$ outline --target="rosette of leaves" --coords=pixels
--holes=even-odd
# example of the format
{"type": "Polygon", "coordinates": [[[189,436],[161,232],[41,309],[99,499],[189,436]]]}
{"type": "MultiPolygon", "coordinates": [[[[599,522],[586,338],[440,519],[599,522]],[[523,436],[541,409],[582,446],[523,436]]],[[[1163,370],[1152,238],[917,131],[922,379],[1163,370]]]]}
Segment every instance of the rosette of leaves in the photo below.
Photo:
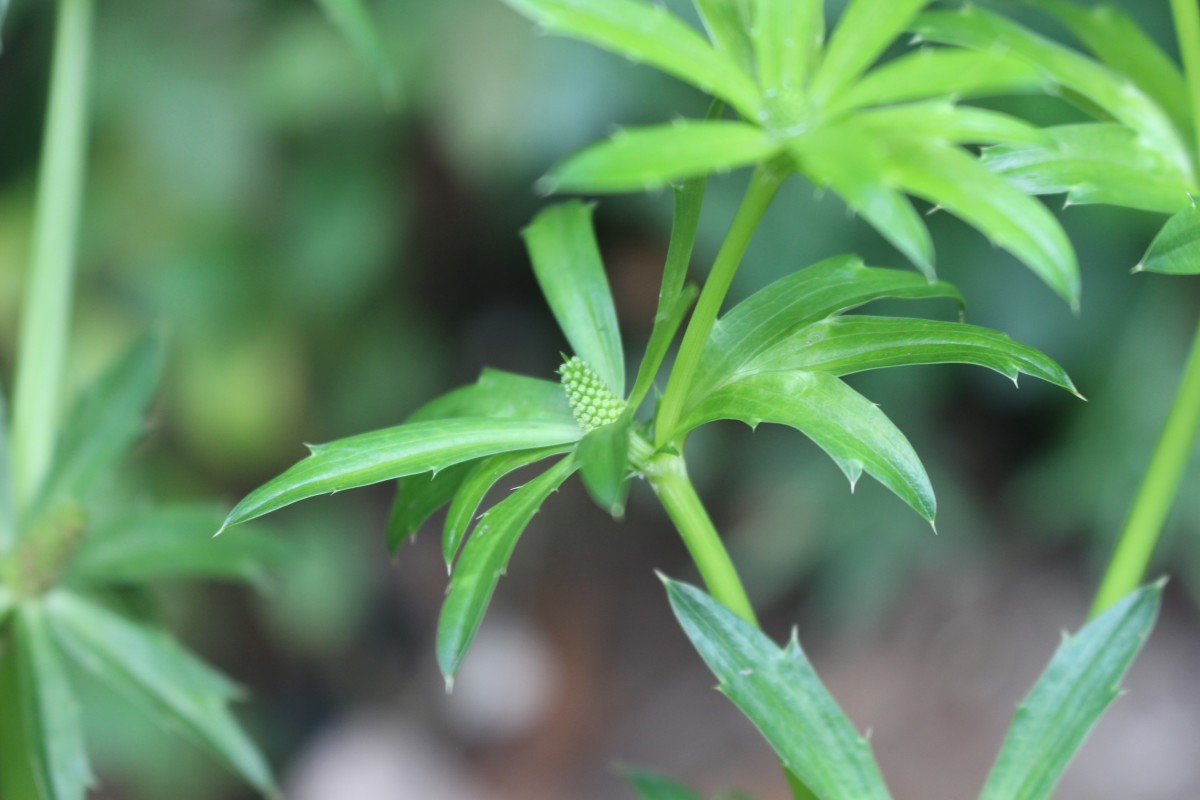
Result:
{"type": "Polygon", "coordinates": [[[157,382],[163,348],[151,338],[136,345],[82,395],[63,425],[51,469],[25,508],[15,505],[9,453],[0,427],[0,709],[0,793],[3,797],[82,800],[93,780],[81,729],[80,709],[69,674],[73,671],[88,673],[129,699],[156,723],[195,742],[264,794],[274,793],[273,777],[265,760],[229,710],[229,703],[242,695],[238,687],[175,641],[166,630],[130,612],[128,599],[151,583],[182,577],[257,581],[263,576],[261,563],[276,554],[276,543],[251,530],[244,539],[214,544],[210,535],[221,518],[218,508],[190,505],[114,509],[111,478],[114,466],[143,433],[143,414],[157,382]]]}
{"type": "MultiPolygon", "coordinates": [[[[247,496],[231,511],[226,524],[240,523],[314,495],[401,478],[389,523],[388,540],[394,548],[440,508],[447,505],[442,549],[452,577],[437,629],[438,660],[449,683],[457,672],[519,537],[541,505],[577,469],[593,498],[613,515],[620,515],[631,477],[646,474],[653,483],[653,419],[644,424],[634,419],[695,292],[684,288],[679,258],[669,258],[659,315],[631,393],[625,394],[625,359],[615,311],[587,205],[573,201],[543,210],[524,233],[536,277],[573,353],[562,367],[560,382],[488,370],[473,384],[453,391],[427,404],[398,426],[310,447],[311,455],[247,496]],[[472,524],[488,492],[509,473],[543,463],[542,472],[489,508],[472,524]]],[[[908,271],[870,268],[854,257],[839,257],[808,267],[750,297],[730,311],[714,329],[679,425],[666,440],[673,442],[689,430],[718,419],[779,423],[799,430],[822,447],[853,482],[866,471],[931,521],[936,507],[928,477],[911,445],[879,409],[841,380],[846,374],[883,367],[951,362],[979,364],[1015,378],[1022,372],[1073,390],[1069,379],[1051,359],[994,331],[957,322],[854,315],[845,313],[880,298],[961,298],[951,286],[908,271]]],[[[693,201],[683,191],[681,207],[693,201]]]]}
{"type": "Polygon", "coordinates": [[[1039,144],[1047,141],[1040,131],[1007,114],[957,104],[963,98],[1040,91],[1045,71],[1025,59],[1010,59],[1001,48],[978,50],[929,46],[871,68],[931,0],[851,0],[827,41],[823,0],[693,0],[709,38],[660,6],[636,0],[504,0],[547,31],[579,38],[671,74],[728,104],[742,119],[679,120],[663,125],[625,130],[567,159],[542,179],[545,190],[593,193],[642,190],[693,177],[758,164],[780,172],[797,171],[819,188],[832,190],[933,280],[934,250],[928,228],[908,197],[918,197],[954,214],[1017,257],[1073,306],[1078,303],[1079,281],[1073,248],[1051,212],[985,167],[962,145],[1039,144]]]}

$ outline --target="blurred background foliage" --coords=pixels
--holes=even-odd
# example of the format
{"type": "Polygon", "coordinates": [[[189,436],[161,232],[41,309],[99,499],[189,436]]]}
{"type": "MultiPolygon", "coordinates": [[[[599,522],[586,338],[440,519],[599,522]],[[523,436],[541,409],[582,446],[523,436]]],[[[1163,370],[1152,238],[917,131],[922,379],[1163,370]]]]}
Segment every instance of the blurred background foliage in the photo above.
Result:
{"type": "MultiPolygon", "coordinates": [[[[706,98],[667,78],[573,42],[533,35],[526,22],[494,0],[381,0],[371,5],[402,85],[398,104],[386,106],[373,76],[314,3],[259,0],[123,0],[98,7],[90,159],[70,383],[79,387],[143,328],[162,327],[170,337],[169,373],[129,493],[231,501],[302,455],[302,445],[396,423],[432,394],[473,379],[484,365],[547,376],[565,347],[538,295],[517,233],[542,203],[530,186],[554,161],[621,126],[703,114],[706,98]]],[[[949,759],[974,787],[987,769],[984,755],[955,760],[888,743],[888,709],[869,698],[904,690],[896,671],[854,657],[885,651],[900,620],[983,593],[981,627],[1013,591],[1041,591],[1026,674],[1048,655],[1058,627],[1076,626],[1166,413],[1200,297],[1193,279],[1129,274],[1162,219],[1095,206],[1063,211],[1084,271],[1084,308],[1078,318],[1013,260],[943,213],[932,217],[941,273],[967,295],[969,321],[998,328],[1060,360],[1090,403],[1030,382],[1016,391],[997,375],[966,367],[878,373],[852,381],[890,413],[924,457],[940,499],[939,536],[879,487],[865,480],[855,494],[811,444],[785,431],[721,428],[692,443],[692,467],[754,595],[779,631],[798,621],[848,708],[883,732],[875,743],[899,796],[965,797],[942,768],[949,759]]],[[[441,698],[430,638],[445,579],[431,535],[388,563],[382,535],[389,493],[382,488],[302,504],[271,521],[289,548],[258,600],[239,590],[197,586],[156,598],[186,639],[252,690],[244,712],[287,779],[290,797],[318,798],[339,767],[405,790],[353,797],[628,797],[606,766],[612,757],[672,766],[690,777],[782,795],[751,734],[707,689],[707,678],[673,627],[650,567],[690,578],[683,552],[649,498],[635,493],[625,525],[615,527],[577,491],[565,491],[533,528],[468,666],[454,698],[441,698]]],[[[0,362],[10,377],[46,87],[53,3],[13,0],[0,57],[0,362]]],[[[86,701],[106,797],[233,798],[240,790],[200,755],[167,742],[95,688],[86,701]]],[[[905,267],[904,259],[840,204],[793,179],[768,214],[733,288],[736,297],[820,258],[857,250],[873,265],[905,267]]],[[[670,215],[669,193],[601,201],[598,226],[626,336],[635,352],[649,332],[670,215]]],[[[1195,642],[1200,623],[1181,586],[1200,599],[1200,471],[1192,468],[1157,566],[1178,579],[1163,629],[1195,642]]],[[[747,176],[712,179],[695,263],[710,264],[747,176]]],[[[1022,684],[1006,672],[985,693],[996,738],[1022,684]]],[[[1129,783],[1139,798],[1195,798],[1200,774],[1185,771],[1154,789],[1129,783]]],[[[1044,122],[1071,119],[1071,109],[1051,99],[1024,98],[1001,105],[1044,122]]],[[[1166,3],[1122,3],[1172,49],[1166,3]]],[[[1111,798],[1114,779],[1067,781],[1061,797],[1111,798]]],[[[1197,731],[1200,704],[1192,688],[1190,714],[1166,738],[1197,731]]],[[[946,634],[935,612],[924,634],[946,634]]],[[[957,668],[973,669],[969,639],[957,668]]]]}

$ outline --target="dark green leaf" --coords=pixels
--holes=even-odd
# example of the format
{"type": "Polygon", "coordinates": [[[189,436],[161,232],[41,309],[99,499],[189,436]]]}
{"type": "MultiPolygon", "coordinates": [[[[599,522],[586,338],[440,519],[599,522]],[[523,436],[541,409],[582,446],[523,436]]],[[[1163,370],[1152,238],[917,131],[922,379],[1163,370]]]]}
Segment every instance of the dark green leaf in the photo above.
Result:
{"type": "Polygon", "coordinates": [[[566,452],[566,447],[553,447],[499,454],[474,462],[453,498],[446,516],[443,535],[443,553],[446,564],[449,569],[484,498],[497,482],[510,473],[549,457],[566,452]]]}
{"type": "Polygon", "coordinates": [[[232,537],[212,538],[225,516],[219,508],[206,505],[177,505],[143,511],[88,534],[72,561],[68,575],[71,580],[91,584],[128,583],[168,579],[199,578],[241,580],[259,584],[265,579],[267,565],[280,560],[286,552],[281,542],[259,531],[245,530],[232,537]]]}
{"type": "Polygon", "coordinates": [[[329,18],[339,29],[368,65],[372,68],[386,102],[393,104],[398,103],[400,90],[398,71],[363,0],[317,0],[329,18]]]}
{"type": "Polygon", "coordinates": [[[595,192],[620,192],[656,189],[673,182],[747,166],[767,160],[780,150],[780,145],[759,127],[736,121],[680,121],[668,124],[620,131],[609,140],[595,144],[572,156],[552,170],[539,184],[548,191],[595,192]]]}
{"type": "Polygon", "coordinates": [[[82,598],[60,591],[47,598],[47,611],[59,641],[75,661],[145,709],[163,728],[179,731],[211,751],[251,785],[267,795],[275,792],[274,782],[266,762],[226,706],[239,692],[228,680],[186,651],[165,633],[147,629],[82,598]]]}
{"type": "Polygon", "coordinates": [[[14,608],[14,600],[9,590],[2,584],[0,584],[0,631],[2,631],[7,618],[14,608]]]}
{"type": "Polygon", "coordinates": [[[709,422],[725,419],[737,419],[755,428],[761,422],[782,424],[795,428],[810,438],[832,458],[854,487],[863,470],[873,476],[927,520],[934,520],[936,503],[928,477],[917,455],[905,437],[876,405],[860,395],[836,377],[820,372],[751,373],[730,381],[709,395],[687,414],[672,438],[709,422]]]}
{"type": "Polygon", "coordinates": [[[634,61],[652,65],[726,101],[746,117],[752,117],[758,105],[758,92],[752,80],[739,69],[735,61],[714,49],[699,33],[668,13],[664,7],[628,0],[505,0],[510,6],[554,33],[575,37],[624,56],[634,61]]]}
{"type": "Polygon", "coordinates": [[[574,419],[561,385],[557,382],[519,375],[490,368],[483,370],[477,382],[451,391],[422,406],[408,418],[407,422],[420,422],[457,417],[484,417],[551,421],[572,424],[574,419]]]}
{"type": "Polygon", "coordinates": [[[757,727],[787,768],[822,800],[887,800],[889,795],[866,740],[855,728],[820,681],[794,635],[783,651],[754,627],[694,587],[663,578],[674,613],[694,646],[719,680],[719,688],[757,727]]]}
{"type": "Polygon", "coordinates": [[[480,624],[500,576],[504,572],[519,537],[539,508],[576,468],[573,458],[568,456],[491,508],[483,515],[458,560],[438,622],[436,649],[439,664],[449,689],[480,624]]]}
{"type": "Polygon", "coordinates": [[[1135,131],[1115,123],[1086,123],[1045,128],[1046,141],[1042,143],[1008,144],[984,149],[982,163],[1024,191],[1033,194],[1067,194],[1069,204],[1104,203],[1171,214],[1190,205],[1191,186],[1187,178],[1157,152],[1147,146],[1135,131]]]}
{"type": "Polygon", "coordinates": [[[879,368],[925,364],[961,363],[979,365],[996,371],[1016,382],[1019,375],[1024,373],[1077,393],[1065,371],[1054,361],[1037,350],[1015,342],[1005,334],[986,328],[960,323],[915,319],[852,315],[829,318],[806,327],[762,353],[746,366],[746,371],[785,371],[804,370],[825,372],[838,376],[879,368]]]}
{"type": "Polygon", "coordinates": [[[750,4],[751,0],[694,0],[694,4],[716,48],[747,72],[753,67],[753,52],[748,32],[751,18],[750,4]]]}
{"type": "Polygon", "coordinates": [[[832,97],[862,74],[905,29],[930,0],[851,0],[831,36],[823,58],[813,77],[810,92],[820,104],[832,97]]]}
{"type": "Polygon", "coordinates": [[[1200,211],[1193,206],[1187,208],[1171,217],[1163,228],[1156,236],[1135,271],[1146,271],[1167,274],[1200,274],[1200,211]]]}
{"type": "Polygon", "coordinates": [[[824,0],[756,0],[754,7],[753,41],[757,58],[759,82],[768,97],[774,92],[797,93],[805,87],[809,69],[815,60],[825,35],[824,0]]]}
{"type": "Polygon", "coordinates": [[[226,526],[252,519],[308,497],[430,471],[436,472],[458,463],[501,452],[536,448],[578,441],[583,431],[573,422],[459,417],[397,426],[310,447],[312,454],[272,480],[250,493],[228,515],[226,526]]]}
{"type": "Polygon", "coordinates": [[[640,800],[703,800],[700,796],[682,785],[660,774],[634,769],[621,770],[621,774],[631,785],[637,794],[640,800]]]}
{"type": "Polygon", "coordinates": [[[454,465],[437,473],[424,473],[401,478],[398,482],[396,494],[390,510],[387,527],[387,545],[393,556],[404,540],[414,535],[429,517],[453,498],[467,476],[480,461],[470,461],[454,465]]]}
{"type": "Polygon", "coordinates": [[[618,397],[624,397],[625,365],[616,313],[591,221],[592,207],[579,201],[571,201],[545,209],[539,213],[523,233],[537,280],[553,313],[575,354],[587,362],[618,397]]]}
{"type": "Polygon", "coordinates": [[[615,518],[622,518],[624,511],[625,502],[629,489],[629,454],[632,419],[625,414],[617,421],[597,428],[587,433],[579,443],[576,455],[584,485],[596,503],[615,518]]]}
{"type": "Polygon", "coordinates": [[[1051,797],[1057,781],[1103,712],[1120,693],[1118,685],[1152,630],[1159,608],[1162,586],[1161,582],[1136,590],[1090,622],[1076,636],[1066,638],[1026,699],[1019,705],[995,765],[981,796],[981,800],[1043,800],[1051,797]]]}
{"type": "MultiPolygon", "coordinates": [[[[28,741],[34,746],[30,753],[35,777],[45,800],[83,800],[88,786],[93,782],[83,740],[78,704],[69,684],[58,648],[52,640],[42,609],[36,604],[26,604],[16,616],[14,646],[22,704],[21,712],[28,741]]],[[[5,717],[13,710],[6,709],[5,717]]]]}

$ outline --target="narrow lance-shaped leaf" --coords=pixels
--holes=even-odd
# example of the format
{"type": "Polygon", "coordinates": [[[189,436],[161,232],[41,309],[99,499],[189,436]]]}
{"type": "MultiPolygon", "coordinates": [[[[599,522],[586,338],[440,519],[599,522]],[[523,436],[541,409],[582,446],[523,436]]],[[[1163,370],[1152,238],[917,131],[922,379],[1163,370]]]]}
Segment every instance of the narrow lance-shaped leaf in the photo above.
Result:
{"type": "Polygon", "coordinates": [[[546,300],[575,354],[588,362],[615,395],[624,396],[625,366],[616,313],[591,221],[592,207],[579,201],[571,201],[543,210],[523,232],[535,274],[546,300]]]}
{"type": "Polygon", "coordinates": [[[389,551],[393,556],[405,540],[415,535],[418,530],[437,510],[451,501],[467,476],[480,461],[469,461],[458,464],[436,473],[425,473],[402,478],[398,481],[397,490],[389,513],[386,538],[389,551]]]}
{"type": "Polygon", "coordinates": [[[812,79],[811,92],[820,103],[832,97],[866,70],[905,29],[917,14],[931,0],[851,0],[830,37],[824,56],[812,79]]]}
{"type": "Polygon", "coordinates": [[[772,372],[746,375],[729,382],[711,394],[687,414],[672,439],[705,423],[723,419],[737,419],[753,427],[762,422],[782,424],[795,428],[810,438],[830,456],[850,481],[852,489],[863,471],[873,476],[927,520],[934,520],[936,503],[928,477],[917,455],[908,441],[879,408],[837,378],[820,372],[772,372]]]}
{"type": "Polygon", "coordinates": [[[717,49],[725,54],[746,72],[753,68],[753,52],[748,32],[750,24],[750,0],[694,0],[694,5],[710,37],[717,49]]]}
{"type": "Polygon", "coordinates": [[[628,413],[634,413],[652,386],[658,370],[665,358],[675,336],[697,296],[699,291],[694,284],[689,284],[675,296],[670,305],[661,309],[656,315],[650,339],[629,400],[628,413]]]}
{"type": "Polygon", "coordinates": [[[820,681],[794,635],[782,651],[768,637],[695,587],[663,578],[673,610],[688,637],[719,681],[719,688],[759,730],[788,769],[821,800],[886,800],[890,797],[866,740],[855,728],[820,681]]]}
{"type": "Polygon", "coordinates": [[[16,515],[12,479],[12,466],[8,440],[8,417],[4,395],[0,390],[0,559],[8,552],[16,541],[16,515]]]}
{"type": "Polygon", "coordinates": [[[1177,275],[1192,274],[1200,274],[1200,211],[1194,206],[1190,206],[1171,217],[1161,231],[1157,234],[1135,270],[1177,275]]]}
{"type": "Polygon", "coordinates": [[[408,424],[359,435],[312,447],[312,455],[249,494],[228,515],[226,526],[252,519],[308,497],[430,471],[439,471],[452,465],[501,452],[529,449],[573,442],[583,435],[576,423],[542,422],[533,420],[462,417],[408,424]]]}
{"type": "Polygon", "coordinates": [[[619,192],[659,188],[673,182],[751,165],[768,159],[780,150],[780,145],[759,127],[736,121],[680,121],[668,124],[620,131],[606,141],[591,145],[555,167],[538,185],[547,191],[598,192],[619,192]]]}
{"type": "Polygon", "coordinates": [[[399,74],[375,23],[363,0],[317,0],[327,15],[371,68],[386,102],[393,105],[398,102],[400,93],[399,74]]]}
{"type": "Polygon", "coordinates": [[[468,541],[456,566],[438,622],[436,649],[439,665],[450,689],[456,674],[477,631],[500,576],[505,570],[517,541],[537,510],[576,468],[573,458],[568,456],[491,508],[482,518],[468,541]]]}
{"type": "Polygon", "coordinates": [[[638,769],[624,769],[620,773],[632,787],[640,800],[702,800],[701,796],[682,785],[662,775],[638,769]]]}
{"type": "Polygon", "coordinates": [[[1088,623],[1076,636],[1066,637],[1041,677],[1018,709],[980,800],[1044,800],[1051,797],[1061,775],[1106,708],[1120,693],[1118,685],[1152,630],[1158,612],[1163,581],[1133,592],[1088,623]]]}
{"type": "Polygon", "coordinates": [[[1041,143],[1046,141],[1046,135],[1041,129],[1013,116],[984,109],[958,105],[941,100],[893,106],[861,112],[856,118],[853,124],[861,125],[878,135],[885,135],[890,131],[900,131],[903,135],[957,143],[986,144],[1023,142],[1028,143],[1041,143]]]}
{"type": "Polygon", "coordinates": [[[628,462],[632,421],[631,416],[623,415],[618,420],[588,432],[579,443],[576,454],[583,483],[595,502],[612,516],[619,519],[623,516],[626,498],[628,494],[630,470],[628,462]]]}
{"type": "Polygon", "coordinates": [[[182,648],[166,634],[146,629],[86,599],[61,591],[47,598],[47,611],[58,641],[77,663],[138,704],[165,728],[178,730],[216,755],[252,786],[267,795],[276,791],[268,766],[254,744],[238,724],[226,705],[239,693],[230,682],[182,648]]]}
{"type": "Polygon", "coordinates": [[[406,422],[421,422],[458,417],[482,417],[536,420],[569,424],[574,418],[558,382],[541,379],[488,368],[484,369],[475,383],[455,389],[425,404],[407,418],[406,422]]]}
{"type": "Polygon", "coordinates": [[[808,71],[818,53],[825,34],[824,0],[755,0],[754,7],[753,41],[757,58],[759,82],[768,95],[773,91],[794,92],[804,88],[808,75],[808,71]]]}
{"type": "Polygon", "coordinates": [[[581,39],[636,61],[652,65],[728,102],[744,116],[752,117],[758,103],[758,92],[750,78],[739,69],[735,61],[713,48],[702,35],[667,12],[664,7],[628,0],[504,0],[507,4],[552,32],[581,39]]]}
{"type": "Polygon", "coordinates": [[[16,618],[13,656],[17,659],[18,680],[21,696],[21,721],[25,726],[25,736],[32,747],[29,754],[33,763],[33,771],[44,800],[83,800],[92,777],[84,745],[78,703],[70,687],[58,649],[51,637],[43,611],[38,605],[28,604],[21,609],[16,618]]]}

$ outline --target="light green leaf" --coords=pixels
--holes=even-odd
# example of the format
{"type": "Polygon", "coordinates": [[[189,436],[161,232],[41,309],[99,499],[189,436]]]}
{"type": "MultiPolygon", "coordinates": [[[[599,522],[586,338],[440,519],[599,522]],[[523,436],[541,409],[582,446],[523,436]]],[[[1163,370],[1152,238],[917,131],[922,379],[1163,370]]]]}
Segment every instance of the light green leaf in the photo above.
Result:
{"type": "Polygon", "coordinates": [[[404,540],[414,535],[432,514],[451,501],[467,476],[481,460],[460,463],[436,473],[423,473],[402,478],[398,481],[396,493],[389,514],[387,526],[387,542],[390,553],[394,556],[404,540]]]}
{"type": "Polygon", "coordinates": [[[0,629],[1,631],[9,615],[14,610],[14,600],[10,591],[2,584],[0,584],[0,629]]]}
{"type": "Polygon", "coordinates": [[[1191,130],[1190,105],[1186,82],[1180,68],[1141,28],[1132,17],[1114,5],[1105,4],[1084,8],[1065,0],[1038,0],[1037,6],[1059,18],[1102,62],[1129,79],[1157,103],[1172,119],[1181,133],[1191,130]]]}
{"type": "Polygon", "coordinates": [[[753,51],[748,32],[750,25],[750,0],[694,0],[694,5],[714,45],[731,60],[748,73],[753,67],[753,51]]]}
{"type": "Polygon", "coordinates": [[[576,468],[573,458],[568,456],[491,508],[483,515],[458,560],[438,622],[436,648],[438,661],[449,690],[460,665],[477,631],[500,576],[504,572],[519,537],[539,508],[576,468]]]}
{"type": "Polygon", "coordinates": [[[60,590],[47,598],[46,609],[58,640],[75,661],[146,710],[163,728],[179,731],[213,753],[256,789],[265,794],[275,794],[274,782],[266,762],[226,706],[239,693],[228,680],[186,651],[165,633],[147,629],[81,597],[60,590]]]}
{"type": "Polygon", "coordinates": [[[943,207],[977,229],[996,244],[1015,255],[1074,308],[1079,304],[1080,280],[1074,252],[1066,235],[1053,215],[1041,204],[985,168],[973,157],[957,148],[914,138],[894,142],[889,160],[891,174],[906,191],[943,207]]]}
{"type": "Polygon", "coordinates": [[[622,776],[632,786],[638,796],[639,800],[702,800],[701,796],[682,785],[662,775],[638,769],[625,769],[620,771],[622,776]]]}
{"type": "Polygon", "coordinates": [[[385,101],[390,105],[398,104],[400,92],[399,73],[363,0],[316,0],[325,12],[373,71],[385,101]]]}
{"type": "MultiPolygon", "coordinates": [[[[36,604],[26,604],[16,616],[14,645],[21,699],[21,716],[26,727],[26,738],[33,746],[29,754],[42,797],[46,800],[83,800],[88,787],[93,781],[83,740],[78,703],[69,685],[58,648],[52,640],[42,609],[36,604]]],[[[9,716],[14,709],[6,709],[5,715],[9,716]]]]}
{"type": "Polygon", "coordinates": [[[1200,212],[1192,205],[1171,217],[1163,228],[1156,236],[1135,270],[1178,275],[1200,273],[1200,212]]]}
{"type": "Polygon", "coordinates": [[[584,485],[595,502],[616,519],[622,518],[629,487],[630,468],[629,463],[630,438],[632,427],[632,421],[630,415],[624,415],[616,421],[588,432],[580,442],[576,451],[576,458],[584,485]]]}
{"type": "Polygon", "coordinates": [[[1163,582],[1159,582],[1132,593],[1091,621],[1075,636],[1066,638],[1024,702],[1019,705],[995,765],[981,795],[981,800],[1043,800],[1050,798],[1061,775],[1105,709],[1120,694],[1119,683],[1149,635],[1157,618],[1163,582]]]}
{"type": "Polygon", "coordinates": [[[834,115],[865,107],[934,98],[970,98],[1039,92],[1046,88],[1046,81],[1037,66],[1024,59],[1000,51],[975,51],[933,47],[924,47],[919,50],[886,63],[873,70],[830,101],[827,113],[834,115]]]}
{"type": "Polygon", "coordinates": [[[680,121],[668,124],[620,131],[610,139],[590,146],[555,167],[539,184],[548,191],[595,192],[625,192],[659,188],[672,182],[743,167],[767,160],[779,151],[780,145],[758,127],[735,121],[680,121]]]}
{"type": "Polygon", "coordinates": [[[538,449],[499,454],[474,462],[449,505],[443,532],[443,556],[449,570],[481,503],[497,482],[510,473],[549,457],[566,452],[565,446],[538,449]]]}
{"type": "Polygon", "coordinates": [[[752,118],[760,100],[753,82],[730,57],[716,50],[696,31],[667,12],[664,7],[630,0],[504,0],[507,4],[553,33],[575,37],[639,62],[649,64],[726,101],[745,117],[752,118]]]}
{"type": "Polygon", "coordinates": [[[697,404],[685,417],[672,439],[703,424],[724,419],[737,419],[755,428],[761,421],[786,425],[805,434],[830,456],[847,477],[853,489],[863,470],[873,476],[927,520],[934,520],[936,503],[928,477],[917,455],[905,437],[877,406],[853,390],[839,379],[825,373],[797,371],[788,373],[774,372],[749,374],[730,381],[697,404]]]}
{"type": "Polygon", "coordinates": [[[857,731],[819,679],[794,636],[781,651],[768,637],[700,590],[663,577],[673,611],[690,640],[719,681],[719,688],[760,731],[786,767],[822,800],[887,800],[889,795],[866,739],[857,731]]]}
{"type": "Polygon", "coordinates": [[[0,559],[6,554],[16,541],[16,513],[14,499],[11,455],[8,440],[8,420],[7,409],[3,392],[0,390],[0,559]]]}
{"type": "Polygon", "coordinates": [[[537,420],[570,424],[575,420],[559,382],[524,376],[489,368],[483,370],[477,382],[451,391],[429,402],[410,415],[406,422],[421,422],[458,417],[483,417],[537,420]]]}
{"type": "Polygon", "coordinates": [[[1014,341],[1005,334],[986,328],[961,323],[916,319],[852,315],[828,318],[809,325],[759,355],[746,365],[745,371],[819,371],[838,376],[879,368],[925,364],[961,363],[982,366],[1003,374],[1015,382],[1020,374],[1027,374],[1078,394],[1067,374],[1056,362],[1037,350],[1014,341]]]}
{"type": "Polygon", "coordinates": [[[266,579],[266,566],[282,559],[286,552],[281,542],[259,531],[243,530],[236,536],[213,539],[225,516],[220,509],[208,504],[167,506],[138,513],[88,534],[71,563],[67,579],[87,584],[113,584],[146,582],[155,580],[197,578],[238,580],[261,584],[266,579]]]}
{"type": "Polygon", "coordinates": [[[542,210],[523,232],[535,275],[554,316],[576,355],[586,361],[617,396],[624,396],[625,365],[616,313],[591,221],[592,207],[579,201],[570,201],[542,210]]]}
{"type": "Polygon", "coordinates": [[[733,378],[759,354],[806,326],[825,318],[882,298],[950,298],[962,303],[961,295],[950,285],[942,282],[930,283],[921,276],[901,270],[867,268],[856,256],[839,256],[810,266],[771,284],[735,306],[715,324],[705,347],[687,405],[693,406],[723,382],[733,378]]]}
{"type": "Polygon", "coordinates": [[[1043,129],[1047,141],[1040,143],[1002,145],[985,149],[981,159],[984,165],[1024,191],[1033,194],[1066,194],[1070,204],[1103,203],[1171,214],[1190,205],[1189,193],[1194,190],[1185,176],[1133,131],[1116,123],[1084,123],[1043,129]]]}
{"type": "Polygon", "coordinates": [[[804,89],[810,67],[818,54],[825,35],[824,0],[755,0],[752,32],[758,67],[759,82],[768,98],[772,92],[798,92],[804,89]]]}
{"type": "Polygon", "coordinates": [[[823,58],[813,77],[810,92],[820,105],[849,85],[870,66],[905,29],[930,0],[851,0],[831,36],[823,58]]]}
{"type": "Polygon", "coordinates": [[[312,447],[312,454],[272,480],[250,493],[228,515],[225,526],[249,520],[308,497],[430,471],[436,472],[458,463],[501,452],[537,448],[577,441],[583,435],[576,423],[544,422],[534,420],[461,417],[407,424],[363,434],[312,447]]]}
{"type": "Polygon", "coordinates": [[[1048,139],[1042,130],[1010,115],[968,106],[958,106],[946,101],[933,101],[894,106],[862,112],[855,117],[853,124],[862,126],[876,135],[885,135],[889,132],[897,132],[904,136],[941,140],[945,142],[980,144],[1009,143],[1043,143],[1048,139]]]}

